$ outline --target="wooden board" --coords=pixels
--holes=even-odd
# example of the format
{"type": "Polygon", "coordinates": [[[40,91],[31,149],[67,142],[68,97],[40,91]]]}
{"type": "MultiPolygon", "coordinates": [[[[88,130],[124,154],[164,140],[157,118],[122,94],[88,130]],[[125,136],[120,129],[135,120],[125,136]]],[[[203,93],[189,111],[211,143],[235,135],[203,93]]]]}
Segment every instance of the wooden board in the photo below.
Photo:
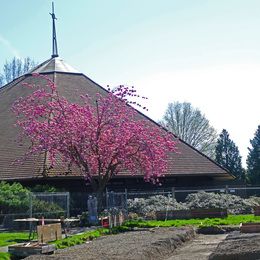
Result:
{"type": "Polygon", "coordinates": [[[191,212],[192,218],[226,218],[227,216],[227,209],[215,208],[211,208],[207,209],[191,209],[191,212]]]}
{"type": "Polygon", "coordinates": [[[53,253],[55,250],[55,245],[50,245],[44,244],[42,245],[30,243],[29,245],[21,244],[8,246],[8,252],[15,256],[24,257],[32,255],[41,254],[46,254],[53,253]]]}
{"type": "Polygon", "coordinates": [[[242,223],[240,227],[240,232],[243,233],[260,233],[260,223],[242,223]]]}
{"type": "Polygon", "coordinates": [[[59,223],[55,223],[57,224],[53,224],[43,225],[37,226],[38,242],[43,243],[45,243],[50,241],[54,241],[62,238],[61,228],[61,224],[59,223]]]}
{"type": "Polygon", "coordinates": [[[260,206],[256,206],[255,208],[254,206],[254,215],[256,216],[260,216],[260,206]]]}
{"type": "Polygon", "coordinates": [[[180,219],[188,219],[192,218],[190,210],[171,210],[167,212],[165,211],[157,211],[156,214],[156,219],[158,220],[162,220],[169,219],[167,220],[180,219]]]}
{"type": "Polygon", "coordinates": [[[158,211],[156,212],[156,216],[157,220],[173,219],[182,219],[201,218],[217,218],[215,217],[223,218],[227,217],[227,209],[220,209],[212,208],[210,209],[201,209],[181,210],[171,210],[167,212],[165,211],[158,211]]]}

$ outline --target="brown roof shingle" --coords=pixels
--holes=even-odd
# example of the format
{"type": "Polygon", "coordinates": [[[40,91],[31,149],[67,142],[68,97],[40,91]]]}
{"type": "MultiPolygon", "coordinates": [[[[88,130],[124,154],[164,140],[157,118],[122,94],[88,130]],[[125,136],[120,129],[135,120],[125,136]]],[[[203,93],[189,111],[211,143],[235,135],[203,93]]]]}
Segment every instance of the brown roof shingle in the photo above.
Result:
{"type": "MultiPolygon", "coordinates": [[[[19,129],[14,126],[16,119],[11,110],[14,101],[20,97],[28,95],[32,90],[27,88],[22,85],[23,82],[41,84],[43,79],[34,77],[30,73],[17,79],[0,89],[0,180],[12,180],[38,178],[42,176],[44,156],[36,156],[29,158],[21,165],[13,162],[23,156],[27,150],[29,142],[24,141],[23,146],[18,142],[19,129]]],[[[221,176],[231,177],[229,173],[223,168],[218,165],[207,157],[181,140],[179,140],[178,147],[180,153],[173,153],[169,156],[168,165],[168,174],[174,176],[183,175],[188,176],[192,175],[221,176]]],[[[60,69],[56,71],[53,65],[54,71],[42,72],[43,74],[47,74],[51,80],[55,82],[59,92],[68,99],[73,102],[79,102],[79,95],[87,93],[92,96],[98,92],[102,94],[107,93],[104,89],[96,83],[84,75],[76,72],[61,71],[61,65],[55,67],[60,69]]],[[[81,174],[74,168],[71,174],[65,173],[68,170],[60,165],[50,171],[49,176],[80,176],[81,174]]],[[[146,117],[146,119],[156,124],[150,119],[140,113],[140,115],[146,117]]],[[[41,69],[39,65],[37,71],[41,69]]],[[[129,175],[129,173],[121,173],[129,175]]]]}

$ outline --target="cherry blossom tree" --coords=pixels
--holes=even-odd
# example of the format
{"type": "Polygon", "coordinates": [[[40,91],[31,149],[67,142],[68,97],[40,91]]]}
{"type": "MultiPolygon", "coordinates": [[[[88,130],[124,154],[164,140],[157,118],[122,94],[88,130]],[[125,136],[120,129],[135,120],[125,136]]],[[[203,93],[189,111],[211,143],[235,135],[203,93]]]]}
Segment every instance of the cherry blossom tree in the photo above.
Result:
{"type": "MultiPolygon", "coordinates": [[[[94,97],[81,96],[82,102],[72,103],[60,95],[54,83],[45,76],[41,75],[34,75],[47,81],[47,85],[36,89],[30,95],[18,99],[12,107],[17,117],[17,125],[21,127],[23,135],[31,140],[31,146],[26,156],[37,153],[47,153],[51,166],[55,167],[58,159],[69,165],[76,165],[84,174],[86,181],[90,182],[94,191],[100,196],[109,180],[120,172],[127,172],[133,174],[143,174],[145,180],[155,184],[160,182],[159,178],[167,171],[167,158],[170,152],[176,152],[176,144],[172,135],[157,125],[144,118],[131,106],[140,105],[137,101],[139,97],[133,87],[120,86],[112,91],[108,89],[107,94],[98,94],[94,97]]],[[[29,88],[36,86],[27,84],[29,88]]]]}

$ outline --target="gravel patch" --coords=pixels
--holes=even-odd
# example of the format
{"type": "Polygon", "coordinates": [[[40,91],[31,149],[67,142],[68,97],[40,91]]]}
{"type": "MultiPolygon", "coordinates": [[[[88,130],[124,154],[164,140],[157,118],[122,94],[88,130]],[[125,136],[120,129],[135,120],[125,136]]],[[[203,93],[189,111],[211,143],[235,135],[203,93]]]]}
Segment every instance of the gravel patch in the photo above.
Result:
{"type": "Polygon", "coordinates": [[[44,260],[48,259],[55,260],[94,260],[108,260],[112,259],[119,260],[142,260],[147,259],[151,260],[166,259],[173,253],[176,248],[185,242],[195,237],[195,230],[191,227],[179,228],[175,228],[158,228],[135,231],[101,237],[94,241],[57,251],[54,255],[42,256],[44,255],[33,256],[27,257],[26,260],[44,260]]]}

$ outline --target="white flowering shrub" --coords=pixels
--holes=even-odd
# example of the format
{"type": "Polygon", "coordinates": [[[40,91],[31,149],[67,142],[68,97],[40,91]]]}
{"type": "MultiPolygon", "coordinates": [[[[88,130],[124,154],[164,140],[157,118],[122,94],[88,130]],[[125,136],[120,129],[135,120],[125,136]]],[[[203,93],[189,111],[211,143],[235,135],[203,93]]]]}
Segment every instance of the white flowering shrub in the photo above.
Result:
{"type": "Polygon", "coordinates": [[[252,213],[254,205],[255,206],[260,205],[260,200],[249,198],[251,199],[244,199],[238,196],[229,194],[207,193],[203,191],[199,191],[201,192],[189,194],[186,198],[185,201],[186,206],[191,209],[204,208],[219,208],[228,209],[229,213],[233,214],[252,213]]]}
{"type": "Polygon", "coordinates": [[[201,192],[189,194],[186,198],[184,203],[178,202],[173,198],[161,195],[154,196],[147,198],[142,198],[128,199],[128,212],[135,213],[141,216],[145,216],[150,215],[158,211],[164,211],[192,209],[198,209],[219,208],[228,209],[229,214],[235,214],[252,213],[254,207],[260,205],[260,197],[251,197],[248,199],[244,199],[236,195],[228,194],[208,193],[203,191],[199,191],[201,192]]]}
{"type": "Polygon", "coordinates": [[[128,211],[131,212],[136,213],[142,216],[148,215],[152,213],[157,211],[174,210],[178,210],[187,209],[185,205],[183,203],[179,203],[174,199],[170,196],[168,197],[161,195],[155,195],[157,196],[152,196],[146,199],[142,198],[128,199],[128,211]]]}
{"type": "Polygon", "coordinates": [[[249,203],[249,204],[255,206],[259,206],[260,204],[260,197],[253,196],[245,200],[249,203]]]}

